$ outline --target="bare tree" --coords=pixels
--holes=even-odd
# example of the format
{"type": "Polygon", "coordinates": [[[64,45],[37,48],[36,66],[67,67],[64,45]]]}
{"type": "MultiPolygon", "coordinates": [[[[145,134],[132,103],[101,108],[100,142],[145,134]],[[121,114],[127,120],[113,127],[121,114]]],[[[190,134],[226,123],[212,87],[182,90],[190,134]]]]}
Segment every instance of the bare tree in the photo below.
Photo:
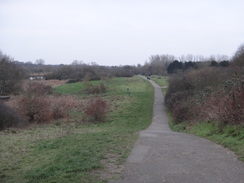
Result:
{"type": "Polygon", "coordinates": [[[179,61],[184,62],[186,61],[186,59],[185,55],[181,55],[179,58],[179,61]]]}
{"type": "Polygon", "coordinates": [[[79,60],[72,60],[74,61],[70,64],[73,65],[84,65],[85,64],[82,60],[78,61],[79,60]]]}
{"type": "Polygon", "coordinates": [[[19,90],[21,86],[21,81],[24,77],[24,71],[14,63],[10,57],[6,55],[2,54],[2,52],[0,52],[0,95],[2,95],[12,93],[17,93],[19,90]]]}
{"type": "Polygon", "coordinates": [[[244,43],[240,45],[237,50],[235,54],[235,56],[234,54],[232,61],[233,59],[233,64],[238,66],[243,67],[244,65],[244,43]]]}
{"type": "Polygon", "coordinates": [[[188,61],[193,61],[193,55],[191,54],[187,54],[186,59],[188,61]]]}
{"type": "Polygon", "coordinates": [[[42,59],[37,59],[35,62],[35,64],[40,65],[44,65],[45,63],[46,62],[42,59]]]}
{"type": "Polygon", "coordinates": [[[165,75],[167,72],[167,68],[170,62],[174,62],[172,61],[176,58],[172,55],[151,55],[153,56],[149,57],[149,62],[148,71],[150,74],[151,76],[151,74],[158,75],[165,75]]]}
{"type": "Polygon", "coordinates": [[[229,59],[228,56],[229,55],[217,55],[217,61],[219,62],[223,61],[227,61],[229,59]]]}

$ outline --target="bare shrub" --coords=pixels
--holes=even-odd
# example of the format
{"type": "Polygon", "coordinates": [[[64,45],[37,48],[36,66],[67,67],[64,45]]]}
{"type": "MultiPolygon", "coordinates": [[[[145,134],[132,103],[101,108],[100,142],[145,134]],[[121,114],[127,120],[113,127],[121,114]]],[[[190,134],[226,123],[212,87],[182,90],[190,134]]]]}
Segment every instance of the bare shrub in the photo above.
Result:
{"type": "Polygon", "coordinates": [[[212,95],[206,99],[206,101],[204,105],[204,112],[206,117],[211,120],[215,120],[218,121],[223,124],[237,124],[244,125],[244,78],[242,77],[236,77],[231,80],[227,80],[224,85],[222,89],[216,92],[212,93],[212,95]]]}
{"type": "Polygon", "coordinates": [[[36,121],[39,122],[43,122],[48,121],[52,119],[52,113],[50,109],[49,101],[48,101],[46,96],[52,92],[52,87],[38,82],[30,82],[25,85],[24,89],[24,95],[19,102],[19,108],[20,112],[28,117],[30,122],[36,121]]]}
{"type": "Polygon", "coordinates": [[[101,83],[97,85],[93,85],[91,82],[87,82],[86,84],[86,88],[84,89],[84,93],[89,94],[97,95],[98,94],[106,93],[107,91],[107,87],[104,82],[101,82],[101,83]]]}
{"type": "Polygon", "coordinates": [[[54,119],[55,120],[68,117],[70,110],[77,108],[77,109],[81,107],[81,101],[76,99],[76,98],[69,96],[22,96],[18,101],[18,105],[17,107],[19,112],[28,117],[30,122],[47,122],[54,119]]]}
{"type": "Polygon", "coordinates": [[[233,65],[239,66],[242,67],[244,66],[244,43],[240,45],[235,54],[232,60],[233,60],[233,65]]]}
{"type": "Polygon", "coordinates": [[[58,85],[66,84],[68,80],[34,80],[31,82],[35,82],[39,83],[53,87],[60,86],[58,85]]]}
{"type": "Polygon", "coordinates": [[[105,120],[105,116],[107,112],[107,108],[108,106],[107,102],[100,98],[96,99],[94,99],[90,100],[85,108],[84,113],[93,120],[97,122],[103,122],[105,120]]]}
{"type": "Polygon", "coordinates": [[[20,101],[19,106],[21,113],[27,116],[28,117],[30,122],[36,121],[38,122],[42,122],[51,120],[52,116],[49,103],[47,99],[48,98],[46,98],[42,96],[24,96],[20,101]]]}
{"type": "Polygon", "coordinates": [[[15,112],[17,111],[15,111],[6,105],[2,102],[0,102],[0,130],[2,130],[6,128],[13,127],[17,126],[17,127],[27,123],[27,120],[26,120],[22,117],[15,112]]]}
{"type": "Polygon", "coordinates": [[[66,82],[67,84],[80,82],[81,80],[77,78],[78,79],[70,79],[66,82]]]}
{"type": "Polygon", "coordinates": [[[49,85],[45,85],[45,84],[41,82],[37,82],[33,81],[35,82],[29,82],[26,84],[25,85],[23,89],[24,90],[24,94],[27,95],[41,96],[51,94],[53,90],[51,86],[49,85]]]}
{"type": "Polygon", "coordinates": [[[223,68],[207,67],[209,68],[205,68],[198,70],[194,70],[186,74],[185,79],[189,84],[187,85],[190,85],[192,90],[197,91],[205,90],[207,88],[215,89],[221,85],[222,85],[223,81],[224,81],[230,78],[233,73],[233,70],[230,68],[223,68]]]}
{"type": "Polygon", "coordinates": [[[70,110],[77,108],[77,109],[81,107],[81,101],[74,97],[70,96],[25,96],[20,99],[18,104],[19,106],[19,110],[20,112],[28,117],[30,122],[47,122],[52,120],[56,120],[62,118],[67,118],[69,115],[70,110]]]}
{"type": "MultiPolygon", "coordinates": [[[[52,87],[50,86],[44,85],[43,83],[35,82],[31,82],[26,85],[26,86],[24,90],[26,92],[17,100],[17,107],[16,107],[19,112],[24,115],[27,116],[30,122],[46,122],[50,121],[54,119],[58,119],[68,117],[68,115],[71,109],[79,107],[81,102],[75,98],[70,96],[59,96],[49,95],[52,91],[52,87]]],[[[14,106],[14,104],[11,105],[14,106]]]]}
{"type": "Polygon", "coordinates": [[[172,113],[175,121],[177,123],[184,121],[189,121],[193,120],[198,121],[207,121],[209,120],[218,122],[221,124],[237,124],[244,125],[244,71],[239,68],[212,68],[210,69],[205,69],[191,72],[182,77],[175,78],[170,80],[170,84],[168,92],[165,99],[165,103],[172,113]]]}
{"type": "Polygon", "coordinates": [[[69,113],[70,110],[75,109],[79,109],[82,105],[81,100],[77,99],[76,97],[68,96],[50,96],[49,99],[49,101],[53,116],[53,119],[57,119],[64,118],[68,117],[69,113]]]}
{"type": "Polygon", "coordinates": [[[193,105],[194,104],[192,104],[187,100],[186,100],[182,101],[183,102],[177,104],[173,107],[171,111],[172,111],[173,116],[175,123],[181,123],[183,121],[187,121],[185,120],[189,121],[194,118],[195,118],[197,113],[193,105]]]}
{"type": "Polygon", "coordinates": [[[168,90],[165,97],[165,102],[167,106],[170,110],[172,110],[179,104],[183,103],[183,101],[186,101],[189,96],[193,95],[193,86],[191,86],[190,82],[184,77],[174,77],[169,80],[169,85],[168,90]]]}
{"type": "Polygon", "coordinates": [[[0,50],[0,95],[16,94],[20,91],[22,80],[24,79],[25,75],[24,70],[12,61],[14,60],[9,57],[10,56],[4,55],[0,50]]]}
{"type": "Polygon", "coordinates": [[[100,93],[106,93],[107,91],[107,87],[104,82],[103,82],[99,84],[100,93]]]}
{"type": "Polygon", "coordinates": [[[64,98],[50,98],[51,108],[53,116],[53,119],[57,119],[64,118],[68,117],[68,113],[70,109],[69,105],[66,102],[64,98]]]}

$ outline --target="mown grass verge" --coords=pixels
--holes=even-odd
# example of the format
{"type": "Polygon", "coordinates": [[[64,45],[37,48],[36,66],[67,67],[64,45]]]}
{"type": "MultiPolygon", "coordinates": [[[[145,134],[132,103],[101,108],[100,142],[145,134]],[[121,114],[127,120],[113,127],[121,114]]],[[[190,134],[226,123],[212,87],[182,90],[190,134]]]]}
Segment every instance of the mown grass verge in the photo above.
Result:
{"type": "Polygon", "coordinates": [[[174,124],[174,122],[169,112],[168,115],[170,118],[170,126],[172,130],[179,132],[181,132],[193,134],[201,137],[206,138],[231,150],[236,153],[241,161],[244,161],[244,128],[240,126],[236,125],[221,125],[215,122],[204,122],[196,123],[192,124],[187,122],[183,122],[178,124],[174,124]]]}
{"type": "Polygon", "coordinates": [[[168,85],[167,81],[168,77],[166,76],[159,76],[154,75],[150,76],[150,79],[154,81],[156,83],[161,87],[167,86],[168,85]]]}
{"type": "Polygon", "coordinates": [[[162,90],[164,96],[167,92],[168,82],[168,77],[166,76],[158,76],[154,75],[150,77],[151,79],[152,80],[156,83],[161,87],[162,87],[162,90]]]}
{"type": "MultiPolygon", "coordinates": [[[[65,121],[58,121],[46,124],[36,125],[31,125],[24,129],[16,129],[14,128],[0,132],[0,182],[13,183],[36,182],[34,183],[65,182],[81,182],[85,183],[92,182],[105,182],[109,179],[118,177],[122,166],[120,165],[124,162],[132,148],[138,135],[138,131],[145,129],[151,122],[153,98],[153,88],[149,83],[138,77],[130,78],[115,78],[107,82],[109,92],[100,96],[110,104],[110,111],[105,122],[99,124],[83,123],[81,119],[83,114],[79,112],[71,111],[69,123],[65,121]]],[[[74,84],[66,84],[56,88],[56,93],[63,95],[75,95],[80,96],[81,100],[88,98],[92,98],[93,96],[83,94],[81,91],[84,87],[83,83],[76,83],[74,84]]]]}

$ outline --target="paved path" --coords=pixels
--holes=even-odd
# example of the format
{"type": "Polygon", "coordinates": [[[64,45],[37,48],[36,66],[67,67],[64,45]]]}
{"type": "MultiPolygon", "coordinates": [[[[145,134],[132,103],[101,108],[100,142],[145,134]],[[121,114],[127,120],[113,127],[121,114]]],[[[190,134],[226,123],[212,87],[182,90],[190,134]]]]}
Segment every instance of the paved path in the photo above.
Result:
{"type": "Polygon", "coordinates": [[[168,119],[163,105],[164,101],[160,87],[152,81],[151,82],[155,89],[155,95],[153,121],[149,128],[144,131],[140,132],[140,135],[132,151],[125,164],[125,168],[122,174],[122,180],[111,180],[110,183],[244,183],[244,163],[237,160],[237,157],[229,150],[204,139],[191,135],[171,131],[168,125],[168,119]]]}

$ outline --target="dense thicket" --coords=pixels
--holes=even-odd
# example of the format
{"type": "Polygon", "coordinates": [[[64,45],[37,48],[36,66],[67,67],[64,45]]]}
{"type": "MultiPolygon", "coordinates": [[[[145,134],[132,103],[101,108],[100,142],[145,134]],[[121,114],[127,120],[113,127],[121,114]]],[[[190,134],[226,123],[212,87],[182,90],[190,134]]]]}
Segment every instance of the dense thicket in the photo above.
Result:
{"type": "Polygon", "coordinates": [[[165,102],[167,106],[172,113],[176,123],[186,122],[214,121],[220,124],[235,124],[244,126],[244,63],[244,50],[242,45],[238,50],[233,58],[232,62],[223,61],[219,63],[211,62],[211,67],[201,68],[197,70],[193,70],[184,74],[177,75],[169,80],[169,87],[165,98],[165,102]]]}
{"type": "Polygon", "coordinates": [[[197,61],[199,62],[193,61],[189,61],[181,62],[177,60],[175,60],[168,65],[167,69],[167,73],[170,74],[175,74],[185,72],[190,70],[206,68],[207,67],[228,67],[230,65],[230,61],[226,60],[221,60],[223,61],[218,62],[214,60],[210,61],[206,60],[207,61],[197,61]]]}

